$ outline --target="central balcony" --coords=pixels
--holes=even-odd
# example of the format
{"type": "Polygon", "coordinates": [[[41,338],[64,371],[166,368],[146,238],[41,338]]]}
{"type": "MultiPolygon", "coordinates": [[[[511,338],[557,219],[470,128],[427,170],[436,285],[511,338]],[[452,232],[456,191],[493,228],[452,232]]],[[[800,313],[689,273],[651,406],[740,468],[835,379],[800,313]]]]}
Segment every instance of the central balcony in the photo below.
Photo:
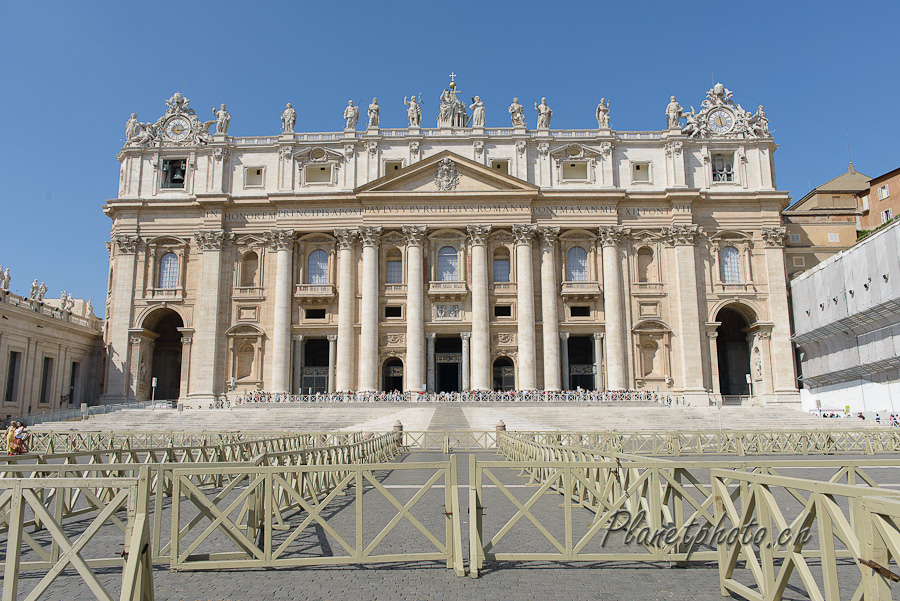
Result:
{"type": "Polygon", "coordinates": [[[588,300],[601,295],[601,289],[598,281],[564,281],[561,285],[561,295],[568,298],[588,300]]]}
{"type": "Polygon", "coordinates": [[[333,301],[336,293],[334,285],[330,284],[296,284],[294,298],[302,303],[309,304],[327,304],[333,301]]]}
{"type": "Polygon", "coordinates": [[[446,300],[460,300],[465,298],[468,292],[467,286],[465,281],[429,281],[428,295],[433,299],[446,300]]]}

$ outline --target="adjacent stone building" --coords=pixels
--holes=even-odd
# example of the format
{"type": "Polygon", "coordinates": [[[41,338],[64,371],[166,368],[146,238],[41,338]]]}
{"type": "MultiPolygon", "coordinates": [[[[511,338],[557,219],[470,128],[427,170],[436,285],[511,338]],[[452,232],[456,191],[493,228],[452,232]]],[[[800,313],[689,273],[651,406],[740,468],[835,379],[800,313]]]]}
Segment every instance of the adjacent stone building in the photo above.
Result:
{"type": "Polygon", "coordinates": [[[857,194],[860,212],[859,230],[873,230],[891,221],[900,214],[900,167],[891,171],[871,179],[866,184],[865,188],[857,194]]]}
{"type": "Polygon", "coordinates": [[[283,113],[281,134],[234,138],[227,133],[231,117],[222,106],[215,121],[201,123],[182,95],[175,94],[156,123],[128,121],[118,194],[103,209],[112,221],[109,274],[106,402],[149,398],[151,377],[158,378],[157,396],[203,406],[231,390],[295,392],[345,390],[630,389],[659,390],[701,405],[722,401],[766,404],[799,402],[790,340],[781,213],[790,198],[776,187],[773,143],[762,107],[755,114],[743,111],[721,83],[708,91],[699,113],[685,113],[673,96],[665,108],[666,130],[612,131],[608,103],[597,106],[597,129],[550,130],[552,100],[527,111],[538,129],[527,129],[524,107],[516,101],[498,110],[474,98],[470,116],[453,83],[440,95],[436,128],[422,127],[422,108],[413,96],[404,106],[383,108],[407,112],[409,128],[381,129],[377,99],[367,107],[345,107],[343,132],[294,133],[298,115],[290,104],[283,113]],[[512,120],[508,127],[485,126],[498,111],[512,120]],[[365,131],[355,131],[362,109],[365,131]]]}
{"type": "Polygon", "coordinates": [[[25,297],[9,292],[7,281],[0,291],[0,392],[3,396],[0,402],[0,419],[6,420],[21,415],[54,411],[62,408],[77,407],[82,403],[95,404],[100,393],[103,364],[102,321],[95,317],[89,303],[68,297],[66,301],[43,298],[43,291],[25,297]]]}
{"type": "Polygon", "coordinates": [[[803,407],[807,409],[866,411],[900,411],[900,259],[900,227],[893,223],[849,249],[829,258],[790,281],[795,332],[794,340],[800,350],[803,407]]]}

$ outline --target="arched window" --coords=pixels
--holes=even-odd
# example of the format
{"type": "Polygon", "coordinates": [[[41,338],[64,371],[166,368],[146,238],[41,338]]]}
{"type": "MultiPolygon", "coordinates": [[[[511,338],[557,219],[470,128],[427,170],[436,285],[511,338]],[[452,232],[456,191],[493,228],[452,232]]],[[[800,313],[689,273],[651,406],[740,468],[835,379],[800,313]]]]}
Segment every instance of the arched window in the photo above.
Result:
{"type": "Polygon", "coordinates": [[[458,253],[457,249],[451,246],[444,246],[438,252],[438,281],[459,281],[458,260],[458,253]]]}
{"type": "Polygon", "coordinates": [[[175,253],[169,252],[161,256],[159,267],[158,288],[165,289],[173,289],[177,287],[178,263],[178,258],[175,253]]]}
{"type": "Polygon", "coordinates": [[[308,264],[308,269],[307,284],[328,284],[328,254],[323,250],[316,250],[309,255],[308,264]]]}
{"type": "Polygon", "coordinates": [[[570,248],[567,254],[567,277],[568,281],[579,282],[587,281],[587,253],[585,249],[578,246],[570,248]]]}
{"type": "Polygon", "coordinates": [[[252,287],[257,286],[257,278],[259,263],[259,259],[257,253],[253,251],[250,251],[243,256],[241,262],[241,287],[252,287]]]}
{"type": "Polygon", "coordinates": [[[510,262],[509,251],[505,248],[499,248],[494,252],[493,265],[493,281],[498,282],[505,283],[510,281],[510,262]]]}
{"type": "Polygon", "coordinates": [[[651,278],[651,266],[653,262],[653,251],[647,247],[643,247],[637,252],[638,282],[649,282],[651,278]]]}
{"type": "Polygon", "coordinates": [[[388,252],[386,260],[386,283],[391,284],[402,284],[402,257],[399,250],[393,249],[388,252]]]}
{"type": "Polygon", "coordinates": [[[720,255],[722,266],[722,279],[724,284],[737,284],[741,282],[740,255],[738,249],[732,246],[725,246],[720,250],[720,255]]]}

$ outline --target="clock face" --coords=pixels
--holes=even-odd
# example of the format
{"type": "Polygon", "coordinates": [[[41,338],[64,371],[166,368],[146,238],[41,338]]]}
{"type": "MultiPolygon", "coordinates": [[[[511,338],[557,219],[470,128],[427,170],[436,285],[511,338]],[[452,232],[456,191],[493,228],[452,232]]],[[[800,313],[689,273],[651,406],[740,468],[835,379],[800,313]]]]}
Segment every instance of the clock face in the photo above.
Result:
{"type": "Polygon", "coordinates": [[[188,136],[191,130],[190,124],[188,120],[182,117],[175,117],[166,124],[165,131],[168,138],[175,141],[182,141],[188,136]]]}
{"type": "Polygon", "coordinates": [[[734,124],[734,116],[728,111],[722,109],[711,112],[708,118],[708,122],[711,129],[717,133],[725,133],[731,130],[734,124]]]}

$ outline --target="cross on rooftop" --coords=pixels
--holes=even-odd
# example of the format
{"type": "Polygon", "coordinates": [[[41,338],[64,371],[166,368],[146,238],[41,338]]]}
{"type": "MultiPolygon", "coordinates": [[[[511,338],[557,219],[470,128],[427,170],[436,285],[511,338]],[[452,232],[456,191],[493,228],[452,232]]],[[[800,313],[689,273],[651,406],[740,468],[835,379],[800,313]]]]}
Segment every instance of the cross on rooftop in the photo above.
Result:
{"type": "Polygon", "coordinates": [[[454,77],[455,79],[456,75],[454,72],[450,72],[452,73],[449,75],[451,78],[451,82],[454,82],[454,77]]]}

